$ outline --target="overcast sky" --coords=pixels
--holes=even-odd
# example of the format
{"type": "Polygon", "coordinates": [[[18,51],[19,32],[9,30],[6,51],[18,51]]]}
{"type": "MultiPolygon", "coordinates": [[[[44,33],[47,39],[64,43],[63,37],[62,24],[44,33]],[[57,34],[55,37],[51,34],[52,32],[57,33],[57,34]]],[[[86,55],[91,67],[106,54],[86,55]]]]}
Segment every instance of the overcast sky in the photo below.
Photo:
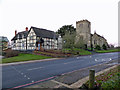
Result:
{"type": "Polygon", "coordinates": [[[76,27],[76,21],[82,20],[85,19],[89,20],[91,23],[91,32],[93,35],[94,31],[95,31],[102,36],[104,36],[107,40],[109,44],[113,44],[117,45],[118,41],[118,1],[120,0],[0,0],[0,36],[7,36],[10,41],[14,36],[15,35],[14,33],[16,29],[18,33],[19,32],[24,31],[26,26],[27,27],[29,28],[32,26],[40,28],[44,28],[49,30],[56,31],[61,27],[64,25],[68,25],[73,24],[74,27],[76,27]]]}

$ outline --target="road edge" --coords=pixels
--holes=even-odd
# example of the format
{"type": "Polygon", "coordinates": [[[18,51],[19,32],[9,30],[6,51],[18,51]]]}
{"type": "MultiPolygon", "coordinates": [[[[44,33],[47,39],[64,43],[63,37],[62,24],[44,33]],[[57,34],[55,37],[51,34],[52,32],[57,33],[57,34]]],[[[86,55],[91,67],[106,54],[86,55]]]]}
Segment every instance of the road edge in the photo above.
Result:
{"type": "Polygon", "coordinates": [[[8,63],[0,64],[0,66],[5,66],[12,65],[25,64],[30,63],[37,62],[50,61],[62,59],[65,59],[63,58],[51,58],[49,59],[45,59],[37,60],[33,60],[20,62],[8,63]]]}

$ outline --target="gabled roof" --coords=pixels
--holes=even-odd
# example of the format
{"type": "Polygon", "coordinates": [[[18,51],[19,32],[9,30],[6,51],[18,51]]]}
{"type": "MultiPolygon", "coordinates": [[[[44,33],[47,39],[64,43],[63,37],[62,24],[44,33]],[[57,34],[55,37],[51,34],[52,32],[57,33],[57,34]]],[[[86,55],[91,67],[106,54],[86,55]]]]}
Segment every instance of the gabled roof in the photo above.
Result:
{"type": "Polygon", "coordinates": [[[15,36],[10,40],[12,41],[13,40],[17,40],[18,35],[19,35],[19,39],[22,39],[22,35],[24,35],[24,38],[26,38],[28,34],[28,31],[24,31],[17,33],[16,36],[15,36]]]}
{"type": "Polygon", "coordinates": [[[103,36],[101,36],[95,32],[94,35],[98,35],[97,36],[102,38],[106,40],[103,36]]]}
{"type": "Polygon", "coordinates": [[[56,38],[54,39],[58,38],[58,35],[54,32],[50,30],[47,30],[42,28],[32,27],[34,26],[30,27],[33,29],[36,35],[36,36],[44,38],[53,38],[51,39],[56,38]]]}
{"type": "Polygon", "coordinates": [[[49,30],[44,29],[35,27],[32,26],[29,31],[25,31],[17,33],[16,36],[15,36],[10,40],[12,41],[13,40],[17,40],[18,35],[19,35],[19,39],[22,39],[22,36],[23,34],[25,39],[27,37],[29,32],[30,32],[31,28],[33,29],[36,35],[36,36],[44,38],[50,38],[54,39],[52,38],[56,39],[60,36],[58,35],[54,32],[49,30]]]}

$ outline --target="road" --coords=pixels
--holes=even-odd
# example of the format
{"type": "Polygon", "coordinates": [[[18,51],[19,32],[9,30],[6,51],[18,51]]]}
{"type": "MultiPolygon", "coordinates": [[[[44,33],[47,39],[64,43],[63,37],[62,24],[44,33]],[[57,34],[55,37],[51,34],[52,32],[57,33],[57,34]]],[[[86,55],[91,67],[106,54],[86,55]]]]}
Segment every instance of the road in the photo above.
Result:
{"type": "Polygon", "coordinates": [[[26,86],[39,82],[46,80],[51,79],[57,76],[58,75],[65,74],[63,73],[71,72],[71,71],[80,69],[94,65],[103,63],[108,62],[110,61],[118,58],[118,52],[113,52],[115,53],[109,53],[97,54],[85,56],[83,56],[68,58],[59,60],[47,61],[41,62],[37,62],[22,64],[14,65],[2,66],[2,88],[18,88],[26,86]]]}

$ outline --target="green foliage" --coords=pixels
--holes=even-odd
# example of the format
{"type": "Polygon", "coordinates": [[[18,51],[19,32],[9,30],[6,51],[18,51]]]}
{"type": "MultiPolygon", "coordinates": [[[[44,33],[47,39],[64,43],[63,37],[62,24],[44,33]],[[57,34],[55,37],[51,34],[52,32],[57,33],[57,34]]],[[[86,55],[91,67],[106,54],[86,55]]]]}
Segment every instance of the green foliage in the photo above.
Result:
{"type": "Polygon", "coordinates": [[[75,48],[85,49],[86,47],[83,40],[78,40],[80,41],[75,44],[75,48]]]}
{"type": "MultiPolygon", "coordinates": [[[[119,90],[120,82],[120,74],[119,69],[120,71],[120,65],[116,67],[112,69],[111,69],[108,71],[104,72],[101,74],[95,77],[95,86],[94,90],[119,90]]],[[[89,81],[88,81],[83,85],[81,85],[83,86],[79,88],[84,89],[86,90],[86,88],[87,86],[88,87],[89,84],[89,81]]],[[[87,89],[88,90],[89,89],[87,88],[87,89]]]]}
{"type": "Polygon", "coordinates": [[[74,40],[75,42],[74,38],[76,34],[75,35],[75,31],[73,34],[66,33],[63,37],[63,48],[71,48],[71,50],[74,46],[74,40]]]}
{"type": "Polygon", "coordinates": [[[104,50],[107,50],[107,48],[105,44],[103,44],[102,47],[104,50]]]}
{"type": "Polygon", "coordinates": [[[96,52],[100,53],[104,53],[115,52],[120,52],[120,49],[112,49],[108,50],[97,50],[96,52]]]}
{"type": "Polygon", "coordinates": [[[66,48],[61,51],[68,53],[71,53],[75,55],[90,55],[92,53],[88,51],[83,49],[77,48],[73,48],[73,50],[69,48],[66,48]]]}
{"type": "Polygon", "coordinates": [[[101,47],[98,45],[96,45],[95,48],[97,50],[101,50],[101,47]]]}
{"type": "Polygon", "coordinates": [[[6,54],[5,50],[4,52],[3,50],[1,53],[0,51],[0,55],[5,56],[6,54]]]}
{"type": "Polygon", "coordinates": [[[8,58],[2,59],[2,63],[6,63],[17,62],[23,61],[36,60],[45,59],[50,58],[52,57],[44,56],[37,55],[31,54],[20,54],[17,56],[8,58]]]}
{"type": "Polygon", "coordinates": [[[86,49],[87,49],[87,44],[85,44],[85,41],[84,41],[82,36],[81,36],[78,41],[80,42],[75,43],[75,48],[86,49]]]}
{"type": "Polygon", "coordinates": [[[57,33],[61,35],[62,38],[66,33],[73,34],[74,33],[76,29],[75,30],[74,26],[70,25],[65,25],[63,26],[59,29],[58,29],[57,33]]]}
{"type": "Polygon", "coordinates": [[[120,72],[117,73],[117,74],[112,77],[107,81],[102,83],[102,86],[103,90],[109,89],[110,90],[114,90],[115,88],[115,90],[119,89],[120,83],[120,72]]]}

